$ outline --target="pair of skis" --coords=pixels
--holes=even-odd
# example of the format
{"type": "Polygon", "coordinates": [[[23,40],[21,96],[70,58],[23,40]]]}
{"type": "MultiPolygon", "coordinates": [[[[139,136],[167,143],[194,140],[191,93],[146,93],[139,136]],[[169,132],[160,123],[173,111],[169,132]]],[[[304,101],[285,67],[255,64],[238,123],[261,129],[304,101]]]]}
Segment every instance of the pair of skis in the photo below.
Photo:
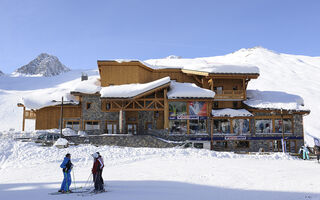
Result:
{"type": "Polygon", "coordinates": [[[84,189],[86,190],[78,190],[74,191],[74,190],[71,192],[66,192],[62,193],[60,192],[56,192],[48,193],[51,195],[56,195],[71,194],[76,194],[80,196],[89,196],[102,193],[107,192],[106,190],[100,191],[96,191],[88,189],[84,189]]]}

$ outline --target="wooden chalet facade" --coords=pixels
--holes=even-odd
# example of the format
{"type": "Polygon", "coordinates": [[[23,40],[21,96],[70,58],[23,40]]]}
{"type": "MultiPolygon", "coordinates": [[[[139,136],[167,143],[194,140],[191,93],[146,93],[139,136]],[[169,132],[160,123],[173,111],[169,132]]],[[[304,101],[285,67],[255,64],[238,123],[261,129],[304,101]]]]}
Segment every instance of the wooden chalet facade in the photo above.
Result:
{"type": "MultiPolygon", "coordinates": [[[[120,62],[116,61],[98,61],[100,80],[102,91],[91,94],[75,91],[70,91],[71,95],[77,98],[79,104],[73,105],[65,105],[63,115],[63,127],[68,127],[77,130],[83,130],[92,135],[111,134],[119,134],[140,135],[149,134],[169,140],[187,140],[199,146],[209,144],[213,150],[239,151],[282,151],[281,138],[285,141],[287,151],[296,152],[304,144],[303,135],[303,116],[309,114],[308,110],[265,109],[248,106],[244,102],[247,98],[247,87],[250,80],[259,78],[259,73],[255,72],[237,73],[220,73],[191,70],[180,68],[153,68],[139,61],[120,62]],[[182,87],[177,93],[171,94],[176,88],[182,87]],[[141,89],[135,93],[128,95],[137,88],[141,89]],[[209,95],[200,95],[205,92],[209,95]],[[194,91],[200,92],[196,95],[194,91]]],[[[24,117],[29,112],[35,113],[36,129],[45,129],[60,128],[60,105],[54,105],[31,111],[25,110],[24,117]]]]}

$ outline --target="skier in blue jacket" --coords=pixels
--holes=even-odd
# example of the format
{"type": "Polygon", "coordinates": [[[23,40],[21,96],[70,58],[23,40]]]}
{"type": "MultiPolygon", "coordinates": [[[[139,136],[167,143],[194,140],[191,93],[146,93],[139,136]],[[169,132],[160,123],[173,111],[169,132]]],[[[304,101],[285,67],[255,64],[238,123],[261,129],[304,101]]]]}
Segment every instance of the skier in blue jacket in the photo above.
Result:
{"type": "Polygon", "coordinates": [[[70,188],[71,182],[71,175],[70,173],[72,169],[73,165],[71,162],[71,157],[70,153],[67,153],[61,165],[60,166],[63,170],[63,172],[64,178],[60,188],[59,192],[64,193],[69,192],[73,192],[68,188],[70,188]]]}

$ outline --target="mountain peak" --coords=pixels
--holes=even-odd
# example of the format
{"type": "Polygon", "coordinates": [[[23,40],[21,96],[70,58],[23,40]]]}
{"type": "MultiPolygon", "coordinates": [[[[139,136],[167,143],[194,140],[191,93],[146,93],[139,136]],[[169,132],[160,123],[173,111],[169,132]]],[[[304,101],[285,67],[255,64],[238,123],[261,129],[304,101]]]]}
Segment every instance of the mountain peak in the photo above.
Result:
{"type": "Polygon", "coordinates": [[[46,77],[59,75],[60,74],[64,72],[70,71],[70,69],[63,65],[56,56],[50,55],[46,53],[41,53],[33,60],[26,65],[23,66],[17,69],[13,74],[13,75],[18,76],[20,75],[25,76],[46,76],[46,77]]]}
{"type": "Polygon", "coordinates": [[[0,76],[3,76],[4,74],[0,69],[0,76]]]}
{"type": "Polygon", "coordinates": [[[181,59],[183,57],[174,55],[170,55],[165,58],[167,59],[181,59]]]}

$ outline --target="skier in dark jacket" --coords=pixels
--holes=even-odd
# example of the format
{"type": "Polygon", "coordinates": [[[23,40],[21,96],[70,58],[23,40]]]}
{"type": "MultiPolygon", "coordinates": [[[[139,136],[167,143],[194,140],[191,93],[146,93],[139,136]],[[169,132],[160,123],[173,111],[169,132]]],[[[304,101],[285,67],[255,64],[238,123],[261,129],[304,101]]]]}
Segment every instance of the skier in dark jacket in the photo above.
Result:
{"type": "Polygon", "coordinates": [[[70,173],[72,169],[73,165],[71,162],[71,157],[70,153],[67,153],[61,165],[60,166],[63,170],[62,169],[64,177],[64,178],[60,188],[59,192],[65,193],[67,192],[71,192],[70,188],[69,190],[71,183],[71,175],[70,173]]]}
{"type": "Polygon", "coordinates": [[[104,189],[102,178],[102,170],[104,166],[101,156],[99,159],[99,155],[96,153],[95,153],[93,154],[92,155],[94,159],[94,162],[92,170],[94,184],[95,190],[94,188],[94,192],[102,192],[106,191],[104,189]]]}
{"type": "Polygon", "coordinates": [[[315,145],[314,148],[314,152],[317,157],[317,160],[319,164],[320,154],[320,147],[315,145]]]}
{"type": "Polygon", "coordinates": [[[102,157],[99,152],[95,152],[98,154],[98,160],[99,158],[103,166],[101,170],[100,177],[103,187],[104,187],[104,181],[102,175],[104,165],[104,161],[102,157]]]}

